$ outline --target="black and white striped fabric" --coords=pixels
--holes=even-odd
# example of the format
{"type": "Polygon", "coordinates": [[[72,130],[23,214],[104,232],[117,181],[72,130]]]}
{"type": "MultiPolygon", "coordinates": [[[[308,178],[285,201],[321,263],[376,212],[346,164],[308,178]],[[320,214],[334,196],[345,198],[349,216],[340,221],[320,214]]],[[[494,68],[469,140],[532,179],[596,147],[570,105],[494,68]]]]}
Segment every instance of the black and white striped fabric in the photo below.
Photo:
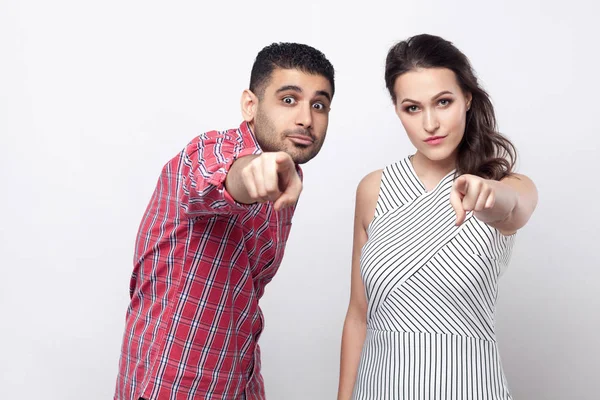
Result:
{"type": "Polygon", "coordinates": [[[368,240],[361,252],[361,271],[368,301],[367,334],[363,349],[353,398],[357,400],[410,399],[436,400],[511,399],[502,367],[494,330],[494,319],[498,280],[509,260],[515,235],[508,237],[478,220],[470,212],[462,226],[455,227],[455,214],[449,200],[455,171],[445,177],[428,193],[414,171],[410,157],[384,168],[374,219],[368,227],[368,240]]]}

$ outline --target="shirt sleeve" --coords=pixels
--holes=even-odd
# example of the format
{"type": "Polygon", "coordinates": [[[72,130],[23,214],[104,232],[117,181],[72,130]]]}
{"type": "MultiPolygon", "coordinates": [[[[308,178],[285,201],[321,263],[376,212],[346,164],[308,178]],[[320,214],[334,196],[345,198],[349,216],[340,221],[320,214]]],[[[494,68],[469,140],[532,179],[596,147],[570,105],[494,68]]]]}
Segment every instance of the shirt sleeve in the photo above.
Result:
{"type": "Polygon", "coordinates": [[[189,217],[220,214],[232,214],[246,212],[253,206],[239,203],[227,192],[224,183],[233,162],[241,157],[260,153],[259,149],[255,147],[243,148],[241,142],[237,140],[229,133],[210,132],[200,136],[197,140],[190,143],[182,153],[180,163],[180,188],[178,192],[178,200],[184,214],[189,217]]]}

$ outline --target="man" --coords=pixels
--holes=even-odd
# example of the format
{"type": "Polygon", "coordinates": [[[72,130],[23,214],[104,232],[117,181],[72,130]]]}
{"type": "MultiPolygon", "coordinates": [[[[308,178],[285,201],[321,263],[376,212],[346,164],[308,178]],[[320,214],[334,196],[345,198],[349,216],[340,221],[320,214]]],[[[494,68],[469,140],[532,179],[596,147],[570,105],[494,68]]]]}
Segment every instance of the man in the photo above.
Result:
{"type": "Polygon", "coordinates": [[[300,164],[307,162],[319,152],[325,138],[331,101],[334,94],[334,69],[321,52],[309,46],[291,43],[269,45],[259,52],[252,69],[249,89],[242,93],[241,106],[244,121],[237,129],[204,133],[189,143],[181,153],[166,164],[140,226],[136,244],[134,266],[130,288],[131,302],[128,309],[116,388],[115,399],[265,399],[264,384],[260,371],[260,352],[257,341],[263,328],[263,318],[258,303],[266,285],[273,277],[281,263],[294,209],[302,188],[300,164]]]}

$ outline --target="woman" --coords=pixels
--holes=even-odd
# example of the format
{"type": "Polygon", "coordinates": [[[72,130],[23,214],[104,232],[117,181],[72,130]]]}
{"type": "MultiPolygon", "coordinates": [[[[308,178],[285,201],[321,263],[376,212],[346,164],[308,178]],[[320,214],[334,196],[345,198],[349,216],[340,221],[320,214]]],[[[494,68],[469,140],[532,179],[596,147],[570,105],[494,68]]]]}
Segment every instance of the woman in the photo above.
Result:
{"type": "Polygon", "coordinates": [[[494,331],[494,318],[498,279],[509,260],[515,232],[526,224],[537,204],[537,191],[531,179],[513,172],[516,152],[509,140],[497,132],[495,115],[489,96],[479,85],[467,57],[449,42],[437,36],[419,35],[394,45],[387,54],[385,80],[398,116],[416,150],[415,154],[368,175],[360,182],[357,190],[350,304],[343,330],[339,399],[511,399],[503,372],[494,331]]]}

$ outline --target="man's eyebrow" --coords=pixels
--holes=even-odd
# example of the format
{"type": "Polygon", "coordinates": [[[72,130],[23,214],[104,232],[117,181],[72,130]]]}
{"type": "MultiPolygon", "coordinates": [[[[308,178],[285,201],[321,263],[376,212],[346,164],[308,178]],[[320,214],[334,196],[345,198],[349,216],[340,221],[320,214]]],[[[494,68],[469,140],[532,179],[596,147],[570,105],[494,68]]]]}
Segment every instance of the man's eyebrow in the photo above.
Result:
{"type": "MultiPolygon", "coordinates": [[[[303,93],[303,89],[298,86],[294,85],[286,85],[281,87],[275,92],[278,93],[286,91],[292,91],[300,93],[303,93]]],[[[331,96],[329,92],[324,90],[317,90],[314,95],[320,95],[326,97],[331,103],[331,96]]]]}
{"type": "Polygon", "coordinates": [[[300,87],[293,85],[286,85],[281,87],[275,92],[278,93],[289,90],[297,92],[302,93],[302,89],[300,87]]]}
{"type": "Polygon", "coordinates": [[[318,95],[321,95],[325,97],[331,102],[331,94],[330,96],[329,92],[323,90],[319,90],[315,93],[318,95]]]}

